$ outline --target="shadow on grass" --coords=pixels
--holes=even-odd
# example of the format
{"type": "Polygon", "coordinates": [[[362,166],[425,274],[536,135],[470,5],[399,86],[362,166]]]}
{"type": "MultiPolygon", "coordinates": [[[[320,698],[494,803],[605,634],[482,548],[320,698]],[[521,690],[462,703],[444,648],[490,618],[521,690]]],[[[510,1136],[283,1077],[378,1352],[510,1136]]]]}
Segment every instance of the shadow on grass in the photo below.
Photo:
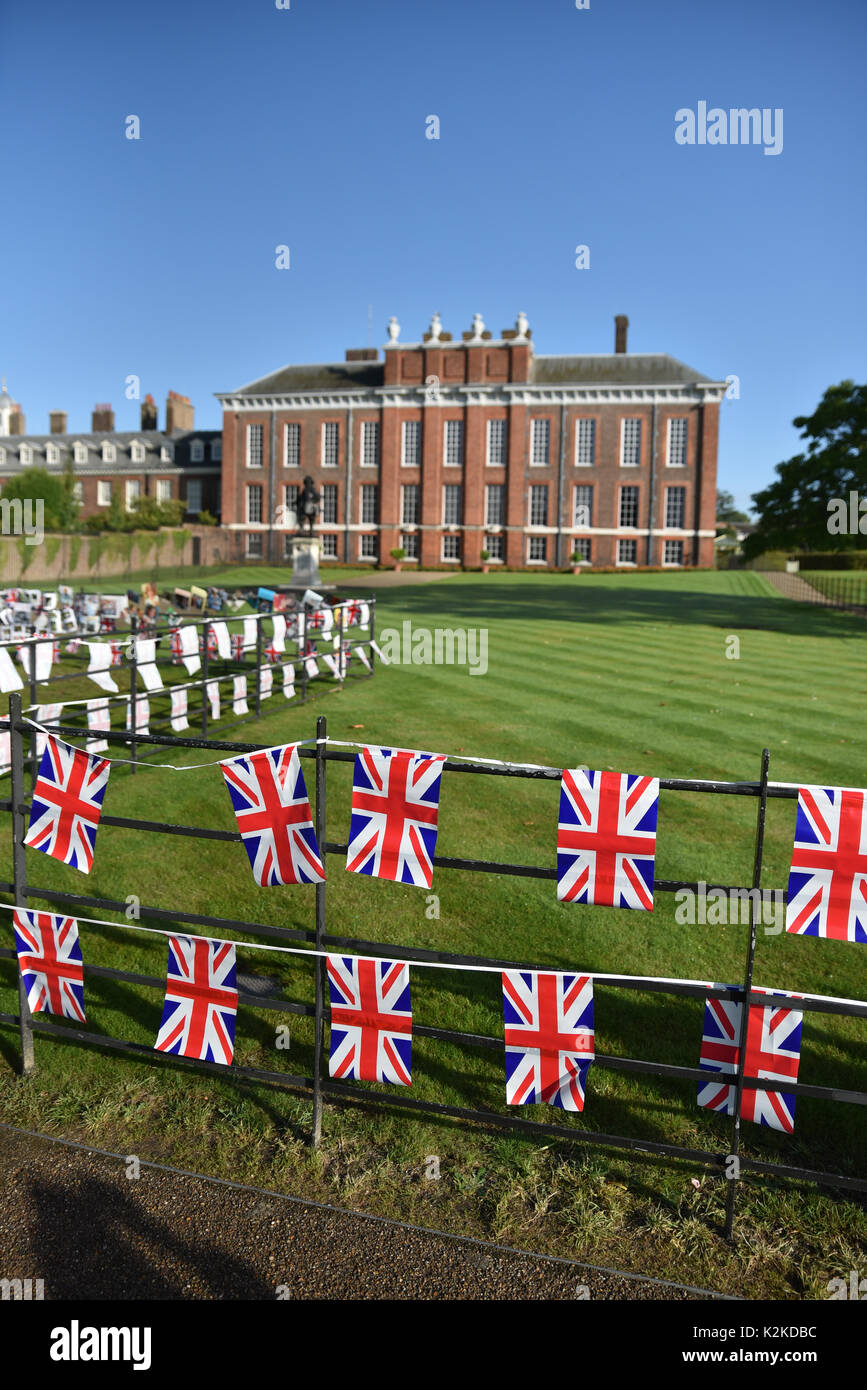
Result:
{"type": "MultiPolygon", "coordinates": [[[[535,587],[520,578],[501,577],[490,587],[453,581],[444,588],[436,586],[402,590],[387,601],[389,610],[399,604],[402,616],[418,619],[426,615],[448,616],[456,626],[496,619],[594,623],[621,623],[694,624],[726,628],[734,633],[754,629],[793,635],[823,637],[860,636],[866,632],[863,618],[832,609],[754,593],[716,593],[689,587],[661,587],[596,583],[591,578],[554,581],[535,587]]],[[[378,632],[394,623],[390,612],[380,613],[378,632]]]]}

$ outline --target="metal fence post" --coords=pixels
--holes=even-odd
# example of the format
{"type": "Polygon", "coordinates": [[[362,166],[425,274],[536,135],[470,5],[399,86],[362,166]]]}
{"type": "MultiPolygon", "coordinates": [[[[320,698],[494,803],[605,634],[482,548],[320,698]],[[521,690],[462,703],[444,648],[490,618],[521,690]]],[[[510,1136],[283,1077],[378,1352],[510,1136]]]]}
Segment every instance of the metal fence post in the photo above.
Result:
{"type": "MultiPolygon", "coordinates": [[[[314,1148],[318,1146],[321,1138],[322,1108],[321,1078],[324,1043],[324,1007],[326,976],[326,965],[323,957],[317,956],[315,963],[315,983],[313,1113],[311,1142],[314,1148]]],[[[325,862],[326,816],[326,764],[325,757],[326,717],[319,715],[316,726],[315,779],[316,809],[315,814],[315,831],[323,866],[325,862]]],[[[325,932],[325,882],[318,882],[315,891],[315,947],[321,951],[325,932]]]]}
{"type": "Polygon", "coordinates": [[[262,656],[262,640],[263,614],[260,612],[257,616],[256,663],[256,690],[255,713],[258,718],[261,713],[261,678],[262,656]]]}
{"type": "MultiPolygon", "coordinates": [[[[26,880],[26,860],[24,844],[25,825],[23,804],[24,800],[24,761],[23,734],[21,729],[22,707],[20,694],[12,692],[9,697],[12,822],[13,889],[15,905],[23,908],[27,907],[26,880]]],[[[35,1064],[32,1018],[23,977],[19,968],[18,990],[19,1000],[19,1022],[21,1053],[21,1075],[28,1075],[33,1071],[35,1064]]]]}
{"type": "Polygon", "coordinates": [[[301,653],[301,667],[302,703],[306,703],[308,678],[306,663],[307,630],[306,613],[302,605],[299,615],[299,649],[301,653]]]}
{"type": "Polygon", "coordinates": [[[731,1172],[727,1172],[728,1189],[726,1199],[725,1238],[733,1240],[735,1195],[739,1172],[739,1150],[742,1100],[743,1096],[749,1014],[749,996],[752,986],[758,925],[761,919],[761,886],[762,862],[768,791],[769,750],[764,748],[762,756],[760,790],[754,859],[753,888],[759,893],[751,899],[751,921],[742,998],[737,1074],[735,1087],[732,1138],[728,1162],[731,1172]]]}
{"type": "MultiPolygon", "coordinates": [[[[29,693],[30,703],[33,710],[33,716],[36,717],[37,694],[36,667],[36,640],[29,647],[29,693]]],[[[30,759],[31,791],[35,786],[38,770],[38,762],[36,752],[36,741],[34,737],[31,741],[30,759]]]]}
{"type": "Polygon", "coordinates": [[[206,622],[201,629],[203,637],[202,658],[202,674],[200,683],[201,689],[201,735],[203,739],[207,737],[208,683],[209,655],[208,656],[210,624],[206,622]]]}
{"type": "Polygon", "coordinates": [[[132,637],[130,645],[130,699],[129,710],[131,737],[131,751],[132,775],[135,775],[137,770],[135,765],[137,753],[136,739],[137,721],[137,645],[138,621],[136,615],[131,614],[131,627],[132,637]]]}

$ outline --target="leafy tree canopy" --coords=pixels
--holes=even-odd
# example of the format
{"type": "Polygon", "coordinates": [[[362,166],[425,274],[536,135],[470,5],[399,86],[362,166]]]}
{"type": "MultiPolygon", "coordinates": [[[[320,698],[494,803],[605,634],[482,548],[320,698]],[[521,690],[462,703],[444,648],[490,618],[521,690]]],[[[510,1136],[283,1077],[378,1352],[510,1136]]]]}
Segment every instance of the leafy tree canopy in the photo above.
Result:
{"type": "Polygon", "coordinates": [[[734,496],[728,491],[718,490],[717,494],[716,517],[718,523],[747,523],[749,519],[748,515],[736,508],[734,496]]]}
{"type": "Polygon", "coordinates": [[[44,510],[43,526],[46,531],[73,530],[76,524],[79,507],[74,495],[72,484],[74,477],[70,480],[65,473],[59,477],[39,468],[30,467],[4,483],[0,496],[5,499],[37,502],[42,499],[44,510]]]}
{"type": "Polygon", "coordinates": [[[807,444],[806,450],[775,466],[777,480],[751,498],[758,513],[758,530],[744,542],[744,553],[751,557],[772,549],[837,550],[867,545],[858,532],[829,529],[833,499],[845,499],[848,505],[850,491],[867,500],[867,387],[847,380],[827,389],[812,416],[797,417],[793,422],[807,444]]]}

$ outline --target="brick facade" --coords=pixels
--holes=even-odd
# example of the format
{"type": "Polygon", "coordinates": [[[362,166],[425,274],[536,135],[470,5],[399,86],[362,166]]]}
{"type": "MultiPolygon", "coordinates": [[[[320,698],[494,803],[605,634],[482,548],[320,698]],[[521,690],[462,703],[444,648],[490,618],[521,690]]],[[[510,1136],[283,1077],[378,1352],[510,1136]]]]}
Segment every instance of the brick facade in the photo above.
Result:
{"type": "Polygon", "coordinates": [[[288,367],[238,391],[217,395],[224,408],[222,525],[234,533],[234,555],[280,562],[286,541],[277,512],[286,499],[284,489],[311,477],[316,487],[337,485],[337,523],[319,517],[324,556],[346,563],[389,562],[390,549],[402,547],[423,566],[478,567],[484,549],[509,567],[564,567],[577,543],[589,544],[591,565],[713,564],[719,403],[726,387],[670,357],[626,354],[574,357],[536,356],[525,319],[496,339],[478,323],[456,343],[435,324],[422,342],[403,345],[392,337],[381,359],[375,350],[349,350],[345,363],[288,367]],[[487,461],[490,421],[505,422],[504,460],[487,461]],[[363,425],[378,425],[380,450],[375,464],[364,463],[363,425]],[[503,488],[504,515],[497,525],[488,525],[488,496],[491,487],[503,488]],[[403,461],[404,426],[419,426],[418,460],[403,461]],[[462,458],[446,457],[447,422],[461,427],[462,458]],[[577,487],[592,488],[589,525],[575,512],[577,487]],[[418,488],[418,521],[403,521],[405,488],[418,488]],[[445,524],[445,488],[459,486],[457,521],[445,524]],[[286,425],[298,427],[297,463],[286,464],[286,425]],[[375,487],[375,520],[369,522],[362,510],[363,487],[375,487]],[[578,431],[582,419],[584,448],[593,428],[593,461],[578,458],[578,431]],[[538,513],[531,522],[531,499],[538,513]]]}

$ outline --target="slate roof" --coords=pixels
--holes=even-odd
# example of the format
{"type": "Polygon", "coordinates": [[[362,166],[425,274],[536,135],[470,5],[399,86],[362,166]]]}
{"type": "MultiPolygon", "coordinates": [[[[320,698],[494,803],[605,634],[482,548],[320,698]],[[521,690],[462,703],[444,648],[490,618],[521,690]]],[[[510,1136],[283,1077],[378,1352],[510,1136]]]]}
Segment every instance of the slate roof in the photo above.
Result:
{"type": "Polygon", "coordinates": [[[531,382],[542,385],[579,384],[631,386],[660,385],[687,385],[709,380],[708,376],[666,354],[647,355],[623,353],[614,354],[564,356],[544,355],[533,358],[531,382]]]}
{"type": "MultiPolygon", "coordinates": [[[[540,355],[532,358],[530,385],[616,385],[627,386],[686,385],[709,380],[707,375],[666,354],[603,354],[570,356],[540,355]]],[[[362,361],[285,366],[234,391],[217,394],[237,396],[266,396],[319,391],[363,392],[382,387],[384,383],[384,363],[362,361]]]]}
{"type": "Polygon", "coordinates": [[[384,362],[361,361],[302,365],[288,365],[231,393],[218,393],[237,395],[266,395],[328,390],[350,391],[355,390],[362,392],[384,385],[384,362]]]}
{"type": "Polygon", "coordinates": [[[41,467],[51,471],[61,471],[74,444],[85,444],[88,448],[88,463],[74,463],[75,472],[127,473],[208,468],[220,469],[222,464],[211,456],[210,444],[214,440],[222,441],[222,430],[193,430],[168,433],[161,431],[109,431],[56,434],[33,434],[0,436],[0,449],[5,450],[5,462],[0,465],[6,473],[11,468],[41,467]],[[197,439],[205,445],[204,460],[192,462],[191,445],[197,439]],[[144,462],[134,462],[131,456],[132,442],[142,442],[145,447],[144,462]],[[115,444],[115,462],[103,462],[101,448],[105,442],[115,444]],[[34,453],[30,464],[20,464],[19,452],[21,445],[29,445],[34,453]],[[56,445],[60,453],[59,462],[50,464],[46,460],[46,449],[49,444],[56,445]],[[172,461],[161,459],[160,452],[164,445],[172,446],[173,455],[172,461]]]}

